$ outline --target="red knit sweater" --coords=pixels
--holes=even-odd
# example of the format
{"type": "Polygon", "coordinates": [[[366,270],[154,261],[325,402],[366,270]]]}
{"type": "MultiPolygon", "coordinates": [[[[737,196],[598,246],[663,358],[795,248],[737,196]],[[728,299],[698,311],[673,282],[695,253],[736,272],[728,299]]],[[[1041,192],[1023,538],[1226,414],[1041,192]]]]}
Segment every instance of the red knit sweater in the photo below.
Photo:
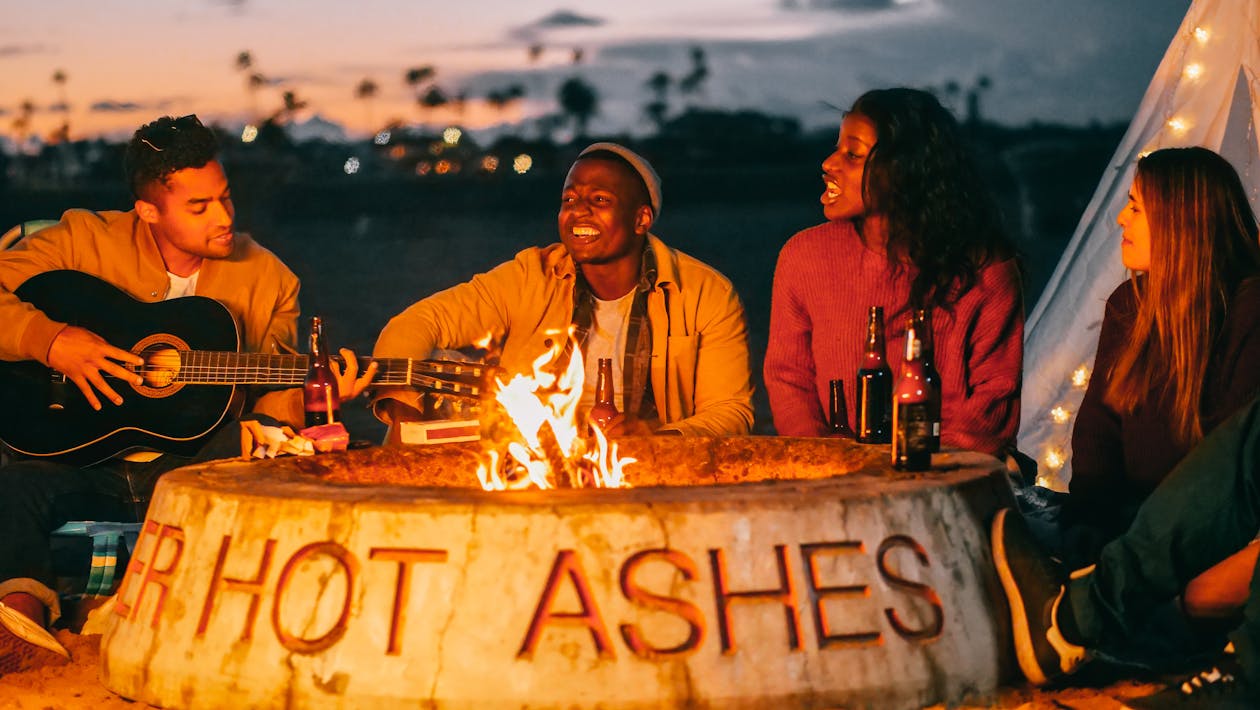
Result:
{"type": "MultiPolygon", "coordinates": [[[[769,339],[764,366],[764,377],[778,434],[793,436],[818,436],[827,432],[825,412],[830,379],[843,379],[851,425],[854,411],[855,377],[864,351],[868,308],[884,306],[888,361],[896,379],[904,350],[905,310],[914,269],[894,274],[886,257],[864,248],[851,222],[821,224],[796,234],[782,248],[775,271],[769,339]]],[[[1022,300],[1017,266],[1013,259],[984,268],[975,286],[950,308],[933,312],[934,362],[942,381],[942,445],[1000,455],[1013,445],[1019,423],[1023,328],[1022,300]]]]}

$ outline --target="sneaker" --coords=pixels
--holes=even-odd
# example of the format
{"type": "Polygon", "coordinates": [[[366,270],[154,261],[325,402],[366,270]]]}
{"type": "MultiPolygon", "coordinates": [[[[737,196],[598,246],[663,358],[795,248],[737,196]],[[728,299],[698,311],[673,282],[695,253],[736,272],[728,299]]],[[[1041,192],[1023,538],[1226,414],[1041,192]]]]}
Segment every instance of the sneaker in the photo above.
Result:
{"type": "Polygon", "coordinates": [[[1189,710],[1195,708],[1253,710],[1260,706],[1260,690],[1243,678],[1236,660],[1228,655],[1212,667],[1178,683],[1171,685],[1162,691],[1153,695],[1124,701],[1128,707],[1140,710],[1157,710],[1172,708],[1189,710]]]}
{"type": "Polygon", "coordinates": [[[1058,613],[1066,593],[1065,578],[1057,563],[1043,552],[1032,537],[1021,514],[1012,509],[1001,509],[992,522],[991,539],[994,562],[1009,604],[1017,659],[1023,673],[1032,684],[1040,686],[1074,671],[1087,657],[1086,648],[1065,640],[1058,623],[1058,613]]]}
{"type": "Polygon", "coordinates": [[[69,653],[47,630],[24,615],[0,602],[0,676],[33,669],[47,665],[61,665],[69,662],[69,653]]]}

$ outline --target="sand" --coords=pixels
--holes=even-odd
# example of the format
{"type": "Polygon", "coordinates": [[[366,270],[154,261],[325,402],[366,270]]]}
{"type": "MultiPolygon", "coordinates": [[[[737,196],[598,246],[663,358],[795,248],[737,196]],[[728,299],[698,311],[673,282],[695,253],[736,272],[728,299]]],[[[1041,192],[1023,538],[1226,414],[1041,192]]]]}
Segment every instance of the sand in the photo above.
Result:
{"type": "MultiPolygon", "coordinates": [[[[0,677],[0,710],[149,710],[155,706],[130,701],[116,695],[99,683],[98,674],[100,635],[79,635],[61,629],[56,636],[71,653],[71,661],[66,665],[44,668],[0,677]]],[[[1014,708],[1021,710],[1116,710],[1124,708],[1123,699],[1147,695],[1158,689],[1157,685],[1133,681],[1121,681],[1102,688],[1066,688],[1050,692],[1024,687],[1005,688],[993,705],[971,707],[1014,708]]]]}

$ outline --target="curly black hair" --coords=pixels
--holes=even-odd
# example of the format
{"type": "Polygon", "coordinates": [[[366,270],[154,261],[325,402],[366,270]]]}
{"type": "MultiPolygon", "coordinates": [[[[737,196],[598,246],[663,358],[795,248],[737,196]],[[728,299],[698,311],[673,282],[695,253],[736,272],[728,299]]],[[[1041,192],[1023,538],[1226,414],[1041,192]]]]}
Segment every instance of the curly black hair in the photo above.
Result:
{"type": "Polygon", "coordinates": [[[967,151],[957,121],[930,92],[906,88],[870,90],[857,99],[849,111],[873,121],[878,141],[869,154],[863,178],[863,197],[869,212],[886,215],[888,224],[887,250],[895,263],[909,262],[918,270],[912,280],[907,308],[949,307],[976,283],[979,272],[986,266],[1015,256],[1015,248],[1002,226],[1000,212],[967,151]]]}
{"type": "Polygon", "coordinates": [[[218,156],[218,145],[216,137],[212,130],[203,125],[194,114],[177,118],[164,116],[139,128],[128,143],[124,156],[124,173],[132,193],[138,199],[146,199],[146,194],[156,184],[166,185],[171,174],[183,169],[203,167],[218,156]]]}

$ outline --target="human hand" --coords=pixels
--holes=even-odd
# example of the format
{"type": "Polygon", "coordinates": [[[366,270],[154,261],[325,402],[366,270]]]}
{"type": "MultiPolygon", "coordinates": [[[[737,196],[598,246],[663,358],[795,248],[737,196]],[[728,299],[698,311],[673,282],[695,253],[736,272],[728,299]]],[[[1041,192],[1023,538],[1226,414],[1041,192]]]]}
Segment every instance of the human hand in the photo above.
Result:
{"type": "Polygon", "coordinates": [[[335,359],[330,362],[331,368],[337,380],[339,395],[342,403],[358,396],[367,388],[379,369],[377,361],[372,361],[364,371],[359,375],[357,359],[353,352],[345,348],[341,348],[339,352],[346,364],[344,371],[335,359]]]}
{"type": "Polygon", "coordinates": [[[623,413],[618,413],[601,429],[607,437],[638,436],[652,435],[652,431],[644,421],[638,418],[629,418],[623,413]]]}
{"type": "Polygon", "coordinates": [[[67,326],[54,339],[48,351],[48,365],[71,380],[83,394],[92,408],[99,411],[102,406],[97,392],[116,405],[120,405],[124,399],[105,381],[105,376],[112,376],[137,385],[143,384],[143,379],[139,374],[127,370],[121,363],[139,366],[144,364],[144,360],[134,353],[112,346],[97,334],[77,326],[67,326]]]}

